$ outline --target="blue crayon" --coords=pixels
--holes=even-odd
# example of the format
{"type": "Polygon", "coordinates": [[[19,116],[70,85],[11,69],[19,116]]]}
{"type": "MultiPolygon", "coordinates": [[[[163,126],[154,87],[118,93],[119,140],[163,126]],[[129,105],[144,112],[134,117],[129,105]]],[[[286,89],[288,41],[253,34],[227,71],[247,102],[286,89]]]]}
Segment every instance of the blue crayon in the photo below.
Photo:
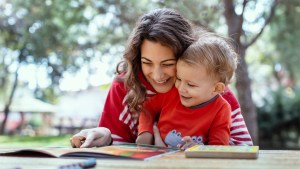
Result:
{"type": "Polygon", "coordinates": [[[88,159],[82,162],[76,163],[65,165],[59,166],[59,169],[84,169],[91,168],[96,166],[96,159],[92,158],[88,159]]]}

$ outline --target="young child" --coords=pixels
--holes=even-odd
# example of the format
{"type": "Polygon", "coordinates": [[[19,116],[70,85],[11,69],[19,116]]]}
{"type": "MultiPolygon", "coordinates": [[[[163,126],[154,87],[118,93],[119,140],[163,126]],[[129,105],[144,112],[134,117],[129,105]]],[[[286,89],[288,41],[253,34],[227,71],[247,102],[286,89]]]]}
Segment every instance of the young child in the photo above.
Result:
{"type": "Polygon", "coordinates": [[[223,99],[220,95],[224,91],[226,86],[230,81],[234,74],[237,64],[237,55],[229,44],[226,39],[212,33],[207,32],[200,35],[198,40],[191,45],[187,49],[177,62],[177,77],[175,85],[168,93],[161,93],[151,98],[144,103],[144,112],[140,113],[137,143],[146,144],[153,143],[153,124],[160,111],[158,125],[161,137],[167,146],[178,147],[185,149],[196,144],[221,145],[229,145],[231,115],[230,117],[231,108],[227,101],[223,99]]]}

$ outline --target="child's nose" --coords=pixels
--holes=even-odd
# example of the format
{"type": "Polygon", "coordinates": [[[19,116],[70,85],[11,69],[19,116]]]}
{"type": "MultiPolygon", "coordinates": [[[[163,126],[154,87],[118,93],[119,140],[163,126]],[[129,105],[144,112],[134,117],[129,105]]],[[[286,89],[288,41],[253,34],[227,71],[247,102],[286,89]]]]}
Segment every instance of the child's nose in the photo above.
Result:
{"type": "Polygon", "coordinates": [[[186,91],[184,83],[182,83],[182,82],[178,84],[177,87],[178,91],[181,92],[185,92],[186,91]]]}

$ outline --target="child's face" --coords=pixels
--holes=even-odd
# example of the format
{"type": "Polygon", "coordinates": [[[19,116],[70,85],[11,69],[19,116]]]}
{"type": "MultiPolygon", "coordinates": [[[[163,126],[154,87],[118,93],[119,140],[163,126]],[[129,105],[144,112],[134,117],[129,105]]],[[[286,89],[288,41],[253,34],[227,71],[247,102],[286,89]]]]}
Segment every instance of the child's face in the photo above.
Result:
{"type": "Polygon", "coordinates": [[[215,85],[217,82],[213,80],[214,79],[209,76],[208,76],[204,66],[200,65],[201,64],[193,65],[187,64],[186,62],[179,60],[177,63],[177,77],[175,85],[178,90],[180,97],[181,102],[184,106],[188,107],[195,106],[210,100],[212,98],[217,94],[215,91],[215,85]]]}
{"type": "Polygon", "coordinates": [[[141,46],[141,57],[142,71],[147,80],[158,93],[165,93],[169,91],[174,85],[176,78],[176,60],[175,55],[172,49],[168,47],[164,46],[157,42],[153,42],[148,40],[144,40],[141,46]]]}

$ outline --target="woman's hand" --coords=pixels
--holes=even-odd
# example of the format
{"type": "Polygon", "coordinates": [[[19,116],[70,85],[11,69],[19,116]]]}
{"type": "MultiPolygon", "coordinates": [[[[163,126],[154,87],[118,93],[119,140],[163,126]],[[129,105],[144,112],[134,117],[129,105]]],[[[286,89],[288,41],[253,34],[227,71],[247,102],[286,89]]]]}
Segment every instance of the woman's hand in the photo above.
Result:
{"type": "Polygon", "coordinates": [[[182,150],[185,150],[195,145],[200,145],[198,143],[194,142],[190,136],[186,136],[184,137],[183,137],[181,141],[185,143],[183,144],[179,144],[176,146],[182,150]]]}
{"type": "Polygon", "coordinates": [[[166,145],[162,139],[160,135],[160,133],[158,128],[155,124],[153,127],[154,139],[154,144],[155,146],[164,147],[168,147],[166,145]]]}
{"type": "Polygon", "coordinates": [[[104,127],[98,127],[96,128],[87,129],[81,130],[81,131],[70,138],[70,142],[73,148],[83,148],[98,147],[110,145],[111,141],[112,143],[111,133],[109,129],[104,127]]]}

